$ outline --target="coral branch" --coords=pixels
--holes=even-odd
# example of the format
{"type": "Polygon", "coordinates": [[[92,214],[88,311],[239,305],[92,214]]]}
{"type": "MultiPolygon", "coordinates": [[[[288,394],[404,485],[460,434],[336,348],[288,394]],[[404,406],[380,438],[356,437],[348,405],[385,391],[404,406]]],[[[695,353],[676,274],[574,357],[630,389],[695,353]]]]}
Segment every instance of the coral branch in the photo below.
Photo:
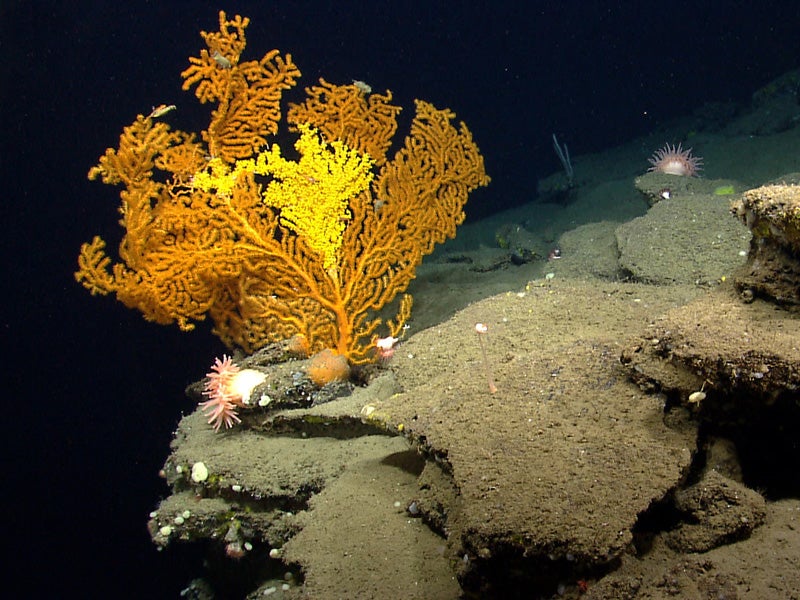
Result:
{"type": "Polygon", "coordinates": [[[320,84],[306,89],[308,98],[303,104],[291,106],[288,115],[288,122],[295,125],[306,123],[320,130],[326,139],[342,141],[349,147],[361,153],[366,153],[374,159],[379,168],[385,163],[385,157],[397,128],[396,118],[402,108],[390,104],[393,95],[388,90],[385,95],[367,93],[356,84],[339,86],[320,79],[320,84]]]}
{"type": "Polygon", "coordinates": [[[241,62],[248,19],[237,16],[230,20],[220,12],[220,32],[202,33],[207,46],[183,73],[185,90],[193,87],[198,100],[215,104],[208,128],[198,136],[172,129],[153,114],[139,117],[123,131],[117,148],[107,150],[88,177],[121,186],[121,224],[125,230],[117,264],[107,255],[104,241],[98,236],[82,247],[76,279],[94,294],[114,294],[127,306],[140,310],[149,321],[178,324],[185,331],[209,315],[216,333],[229,345],[251,351],[270,342],[301,335],[312,352],[327,348],[355,363],[374,360],[379,327],[388,327],[390,337],[398,337],[411,312],[411,297],[404,294],[422,258],[454,233],[464,218],[463,207],[471,190],[488,183],[482,158],[465,124],[453,127],[454,114],[418,100],[410,134],[391,161],[386,155],[397,127],[398,107],[391,105],[391,94],[370,94],[363,85],[336,86],[325,81],[307,90],[306,102],[290,107],[288,120],[297,137],[298,160],[290,160],[273,139],[278,130],[282,92],[294,86],[300,72],[289,57],[272,50],[259,61],[241,62]],[[383,323],[376,313],[400,295],[397,317],[383,323]]]}
{"type": "Polygon", "coordinates": [[[228,22],[224,12],[219,13],[220,32],[216,33],[200,32],[209,49],[202,49],[199,57],[191,57],[189,67],[181,74],[184,79],[183,89],[187,90],[196,85],[195,94],[201,103],[212,102],[218,105],[212,114],[211,124],[202,134],[212,156],[228,162],[250,156],[267,143],[267,136],[276,135],[281,117],[280,104],[283,91],[293,87],[301,73],[292,61],[291,55],[281,56],[278,50],[269,51],[260,61],[239,62],[246,44],[245,31],[250,19],[237,16],[228,22]]]}

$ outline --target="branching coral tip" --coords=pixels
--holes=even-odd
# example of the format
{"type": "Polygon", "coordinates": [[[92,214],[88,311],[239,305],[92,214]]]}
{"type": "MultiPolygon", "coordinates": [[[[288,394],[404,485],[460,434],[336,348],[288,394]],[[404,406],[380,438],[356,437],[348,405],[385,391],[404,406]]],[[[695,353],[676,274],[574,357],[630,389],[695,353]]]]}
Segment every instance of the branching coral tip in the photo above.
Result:
{"type": "Polygon", "coordinates": [[[490,393],[494,394],[497,390],[492,373],[492,370],[488,358],[484,339],[488,334],[488,325],[481,323],[477,323],[475,326],[475,330],[478,335],[478,337],[481,349],[484,367],[488,383],[490,393]]]}

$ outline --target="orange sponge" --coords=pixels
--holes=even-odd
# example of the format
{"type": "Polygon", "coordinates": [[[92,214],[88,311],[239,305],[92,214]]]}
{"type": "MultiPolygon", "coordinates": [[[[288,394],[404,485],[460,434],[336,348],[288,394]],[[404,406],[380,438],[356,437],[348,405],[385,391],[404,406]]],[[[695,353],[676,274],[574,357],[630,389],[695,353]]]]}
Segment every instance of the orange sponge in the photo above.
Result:
{"type": "Polygon", "coordinates": [[[345,380],[349,377],[350,371],[348,361],[344,355],[336,353],[329,349],[325,349],[313,356],[307,369],[307,373],[312,382],[318,386],[322,386],[333,381],[340,381],[345,380]]]}

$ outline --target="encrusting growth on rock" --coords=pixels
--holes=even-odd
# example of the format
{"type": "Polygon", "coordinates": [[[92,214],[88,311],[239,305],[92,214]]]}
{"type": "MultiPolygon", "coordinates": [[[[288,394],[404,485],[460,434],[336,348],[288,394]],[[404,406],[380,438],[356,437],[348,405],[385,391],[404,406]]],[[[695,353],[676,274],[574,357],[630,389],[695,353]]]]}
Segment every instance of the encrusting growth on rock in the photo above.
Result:
{"type": "Polygon", "coordinates": [[[182,74],[184,90],[192,89],[200,102],[214,104],[209,126],[198,135],[174,129],[156,117],[169,118],[171,110],[140,115],[124,129],[117,148],[109,148],[88,176],[121,187],[121,224],[126,231],[119,248],[119,262],[113,262],[100,236],[82,246],[76,278],[93,294],[115,294],[126,306],[140,310],[148,320],[189,330],[209,315],[215,331],[228,346],[251,352],[269,343],[302,335],[309,355],[327,349],[355,364],[376,360],[375,339],[398,336],[410,314],[411,296],[403,295],[423,257],[454,233],[465,217],[463,209],[471,190],[488,184],[482,157],[466,125],[453,126],[454,114],[418,100],[410,134],[393,158],[387,157],[401,107],[391,105],[391,93],[373,94],[361,84],[334,85],[324,81],[306,90],[307,100],[289,107],[287,120],[296,137],[297,161],[286,158],[285,145],[276,143],[283,93],[295,86],[300,73],[291,56],[272,49],[259,60],[242,61],[248,19],[238,16],[229,20],[221,11],[218,32],[202,32],[206,46],[182,74]],[[400,295],[396,317],[384,323],[375,313],[400,295]]]}

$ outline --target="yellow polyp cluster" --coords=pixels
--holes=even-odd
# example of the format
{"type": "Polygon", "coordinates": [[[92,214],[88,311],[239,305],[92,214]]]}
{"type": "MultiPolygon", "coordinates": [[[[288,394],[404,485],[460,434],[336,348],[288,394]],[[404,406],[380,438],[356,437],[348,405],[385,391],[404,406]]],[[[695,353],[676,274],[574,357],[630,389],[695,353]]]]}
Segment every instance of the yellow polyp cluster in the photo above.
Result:
{"type": "Polygon", "coordinates": [[[281,224],[294,231],[305,240],[312,249],[323,255],[323,266],[327,271],[337,265],[337,254],[342,242],[344,231],[351,217],[348,207],[349,201],[367,190],[373,178],[372,168],[375,162],[367,155],[360,155],[339,140],[326,144],[312,127],[300,124],[298,128],[301,134],[294,147],[302,157],[296,162],[283,159],[278,145],[273,145],[269,152],[267,162],[272,179],[263,195],[266,204],[280,210],[281,224]]]}
{"type": "Polygon", "coordinates": [[[192,184],[194,188],[204,191],[214,191],[218,196],[227,198],[231,196],[237,180],[243,173],[255,173],[255,161],[248,159],[237,161],[233,168],[219,158],[214,158],[209,161],[204,170],[196,172],[192,179],[192,184]]]}
{"type": "Polygon", "coordinates": [[[232,167],[219,159],[212,159],[205,169],[194,174],[193,187],[205,191],[212,191],[222,197],[230,197],[239,178],[245,173],[272,177],[262,194],[265,205],[280,210],[280,223],[302,237],[310,248],[323,256],[323,265],[326,270],[333,269],[337,263],[337,253],[342,244],[344,231],[351,216],[348,206],[350,200],[367,190],[373,178],[374,161],[367,155],[362,155],[347,147],[341,140],[328,143],[321,139],[317,130],[305,124],[299,124],[300,137],[294,145],[301,158],[297,161],[287,160],[282,155],[280,147],[276,144],[253,159],[236,160],[232,167]]]}

